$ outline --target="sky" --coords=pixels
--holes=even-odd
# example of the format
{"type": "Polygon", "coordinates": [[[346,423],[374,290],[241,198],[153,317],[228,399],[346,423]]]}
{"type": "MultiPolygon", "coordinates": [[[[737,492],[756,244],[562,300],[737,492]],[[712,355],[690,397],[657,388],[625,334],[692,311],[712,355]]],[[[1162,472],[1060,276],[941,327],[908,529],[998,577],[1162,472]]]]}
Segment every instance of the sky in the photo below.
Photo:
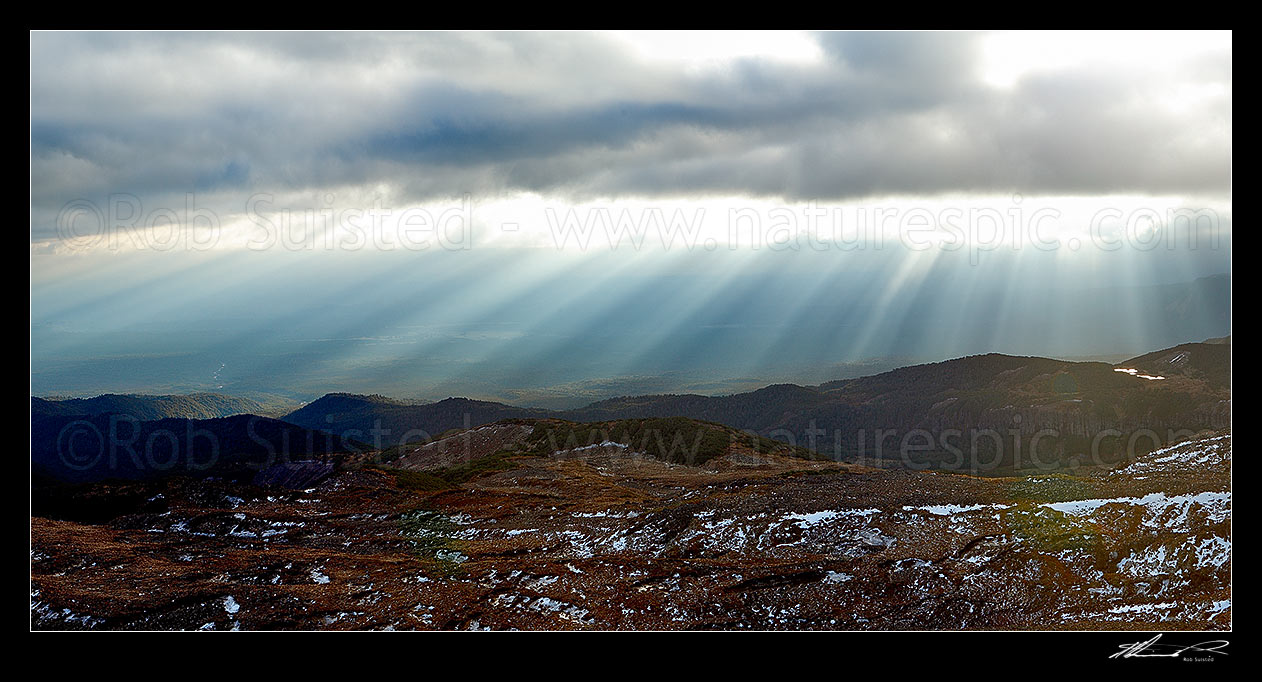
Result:
{"type": "Polygon", "coordinates": [[[339,389],[429,399],[461,394],[552,406],[635,391],[729,392],[781,380],[816,383],[907,362],[991,351],[1064,357],[1119,356],[1229,333],[1231,221],[1231,32],[828,33],[777,32],[484,33],[32,33],[30,37],[32,392],[40,395],[127,391],[266,391],[306,398],[339,389]]]}

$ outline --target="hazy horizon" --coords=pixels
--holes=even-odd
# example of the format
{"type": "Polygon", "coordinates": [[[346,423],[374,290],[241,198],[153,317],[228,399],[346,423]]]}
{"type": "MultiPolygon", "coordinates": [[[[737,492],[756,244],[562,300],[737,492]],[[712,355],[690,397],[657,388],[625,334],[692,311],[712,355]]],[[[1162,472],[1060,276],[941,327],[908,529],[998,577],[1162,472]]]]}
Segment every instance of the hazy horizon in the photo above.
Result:
{"type": "MultiPolygon", "coordinates": [[[[404,400],[430,402],[453,396],[504,402],[520,406],[567,410],[606,398],[630,395],[677,393],[720,395],[744,392],[779,383],[815,385],[835,380],[871,375],[906,366],[987,353],[1049,357],[1062,360],[1117,362],[1166,347],[1230,335],[1230,325],[1216,327],[1229,313],[1224,301],[1208,300],[1211,314],[1184,324],[1170,324],[1163,334],[1122,341],[1118,350],[1108,351],[1103,344],[1067,345],[1065,352],[1049,352],[1047,344],[1030,344],[1034,349],[989,347],[984,343],[944,355],[895,355],[864,357],[817,364],[764,365],[764,372],[738,376],[723,375],[723,367],[671,370],[656,374],[626,374],[606,376],[585,376],[562,383],[543,383],[512,385],[472,371],[438,384],[426,383],[427,377],[384,377],[378,372],[365,377],[332,377],[295,368],[283,375],[273,371],[254,381],[230,369],[226,361],[216,364],[202,351],[166,358],[156,355],[138,355],[129,363],[116,356],[81,360],[64,373],[32,373],[32,395],[61,398],[90,397],[106,393],[177,394],[205,392],[250,397],[276,396],[304,403],[328,393],[380,394],[404,400]],[[158,364],[158,377],[148,374],[133,375],[133,367],[158,364]],[[189,381],[164,383],[169,376],[189,376],[189,381]]],[[[1191,297],[1225,293],[1229,284],[1226,275],[1210,276],[1196,281],[1156,287],[1145,296],[1132,296],[1122,300],[1154,309],[1172,306],[1191,297]]],[[[477,340],[487,343],[502,341],[512,328],[507,324],[450,330],[446,342],[477,340]]],[[[362,338],[345,339],[340,344],[364,346],[378,342],[387,347],[375,362],[395,369],[404,364],[391,350],[395,345],[408,349],[412,344],[362,338]]],[[[750,338],[745,325],[710,325],[713,339],[750,338]]],[[[196,330],[180,343],[197,347],[206,341],[196,330]]],[[[1118,311],[1106,304],[1094,313],[1104,318],[1118,311]]],[[[513,365],[509,361],[490,363],[488,371],[498,371],[513,365]]],[[[249,363],[257,354],[256,345],[241,358],[249,363]]],[[[218,357],[232,358],[220,351],[218,357]]]]}

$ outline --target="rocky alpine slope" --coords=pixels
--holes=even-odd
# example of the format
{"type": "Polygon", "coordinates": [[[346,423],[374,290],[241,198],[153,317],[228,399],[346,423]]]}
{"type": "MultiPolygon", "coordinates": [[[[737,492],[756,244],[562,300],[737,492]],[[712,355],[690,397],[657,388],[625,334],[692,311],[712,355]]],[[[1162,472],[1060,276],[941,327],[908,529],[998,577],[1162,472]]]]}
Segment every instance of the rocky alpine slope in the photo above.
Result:
{"type": "Polygon", "coordinates": [[[1231,627],[1231,436],[1226,432],[1211,433],[1098,470],[1002,478],[878,469],[808,458],[803,452],[709,423],[576,425],[556,420],[509,420],[391,455],[387,464],[322,470],[302,488],[187,478],[88,484],[57,492],[64,499],[111,499],[107,512],[87,515],[85,506],[64,505],[31,520],[31,619],[36,629],[1163,629],[1225,629],[1231,627]],[[690,459],[633,436],[651,425],[698,444],[690,459]],[[568,437],[585,430],[596,436],[576,440],[568,437]]]}

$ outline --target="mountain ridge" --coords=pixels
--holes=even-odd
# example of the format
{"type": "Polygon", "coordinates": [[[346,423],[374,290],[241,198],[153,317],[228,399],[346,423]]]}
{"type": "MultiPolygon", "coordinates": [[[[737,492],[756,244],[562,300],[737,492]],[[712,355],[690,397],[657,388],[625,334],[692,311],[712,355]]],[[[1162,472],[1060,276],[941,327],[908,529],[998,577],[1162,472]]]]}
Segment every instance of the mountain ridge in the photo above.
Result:
{"type": "MultiPolygon", "coordinates": [[[[419,404],[375,394],[331,393],[280,416],[280,422],[299,428],[331,434],[381,450],[434,440],[453,430],[476,427],[508,419],[556,419],[584,423],[629,419],[682,417],[719,424],[821,452],[839,461],[878,457],[893,443],[877,442],[877,433],[890,432],[905,445],[912,432],[928,435],[931,442],[916,465],[968,468],[977,462],[952,460],[954,446],[946,440],[950,432],[1012,434],[1012,442],[972,444],[971,459],[993,457],[1018,467],[1013,455],[1035,452],[1057,466],[1069,466],[1089,449],[1092,458],[1117,456],[1140,433],[1158,447],[1191,433],[1230,426],[1230,339],[1223,342],[1182,344],[1134,357],[1116,364],[988,353],[904,367],[867,376],[803,386],[785,382],[731,395],[665,394],[613,397],[570,410],[551,410],[459,397],[419,404]],[[1045,430],[1057,433],[1056,438],[1037,440],[1045,430]],[[1099,433],[1119,434],[1099,440],[1099,433]]],[[[164,396],[107,396],[60,402],[32,398],[32,421],[50,417],[69,418],[77,408],[140,404],[147,412],[126,415],[139,419],[183,403],[164,396]]],[[[225,409],[249,403],[219,403],[201,394],[193,396],[225,409]]]]}
{"type": "Polygon", "coordinates": [[[202,420],[175,418],[140,420],[127,415],[109,413],[96,415],[71,415],[35,416],[31,423],[31,464],[33,477],[72,482],[112,479],[142,479],[177,475],[188,476],[250,477],[271,464],[326,458],[333,455],[362,452],[368,448],[361,442],[266,417],[246,414],[202,420]]]}
{"type": "MultiPolygon", "coordinates": [[[[760,435],[829,452],[840,459],[869,455],[874,447],[866,431],[891,428],[901,436],[916,429],[936,434],[952,430],[987,429],[1006,434],[1015,430],[1018,439],[1031,439],[1041,430],[1055,430],[1063,439],[1046,455],[1064,463],[1090,446],[1096,434],[1113,430],[1129,439],[1140,431],[1152,431],[1158,444],[1170,442],[1178,433],[1225,427],[1230,421],[1230,344],[1191,343],[1137,356],[1117,364],[988,353],[905,367],[868,376],[809,386],[775,384],[752,391],[721,396],[667,394],[614,397],[571,410],[546,410],[458,398],[422,404],[366,410],[371,403],[361,399],[352,413],[326,410],[327,405],[348,402],[347,394],[323,398],[284,418],[305,427],[345,433],[379,426],[390,429],[396,439],[402,432],[419,429],[432,438],[452,429],[474,427],[503,419],[553,417],[579,423],[638,418],[686,417],[752,431],[760,435]],[[1172,368],[1159,380],[1137,376],[1139,369],[1156,372],[1161,359],[1172,368]],[[825,445],[804,443],[815,431],[823,431],[825,445]]],[[[1113,455],[1121,447],[1109,440],[1106,449],[1113,455]]]]}
{"type": "Polygon", "coordinates": [[[126,414],[142,420],[152,420],[170,418],[207,419],[226,417],[238,414],[256,414],[265,416],[271,410],[257,401],[247,398],[207,392],[188,394],[120,394],[108,393],[89,398],[76,398],[32,397],[32,415],[55,416],[97,415],[113,413],[126,414]]]}

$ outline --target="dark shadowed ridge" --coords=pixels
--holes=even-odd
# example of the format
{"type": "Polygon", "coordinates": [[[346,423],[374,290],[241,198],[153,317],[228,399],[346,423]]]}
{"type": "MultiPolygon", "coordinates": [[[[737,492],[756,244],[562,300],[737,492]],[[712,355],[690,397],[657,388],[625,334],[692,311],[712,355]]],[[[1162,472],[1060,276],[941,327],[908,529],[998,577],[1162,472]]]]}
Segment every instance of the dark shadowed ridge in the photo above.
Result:
{"type": "Polygon", "coordinates": [[[71,482],[111,479],[142,479],[174,476],[252,478],[257,472],[278,463],[322,458],[333,455],[366,451],[365,444],[266,417],[243,415],[204,420],[168,419],[145,421],[118,414],[37,416],[31,420],[31,461],[34,478],[71,482]]]}
{"type": "MultiPolygon", "coordinates": [[[[32,465],[36,472],[64,480],[91,480],[104,477],[133,478],[172,473],[205,474],[191,463],[204,462],[209,439],[186,436],[190,433],[211,434],[221,449],[213,471],[246,476],[269,464],[268,453],[287,453],[291,461],[346,452],[393,449],[404,443],[427,442],[448,432],[504,420],[554,418],[574,422],[681,417],[715,423],[819,451],[841,460],[871,455],[877,429],[890,430],[900,436],[916,429],[938,434],[948,430],[990,429],[1007,434],[1015,428],[1023,439],[1048,428],[1064,435],[1044,458],[1068,463],[1096,433],[1112,429],[1128,435],[1142,428],[1164,433],[1220,429],[1230,425],[1230,339],[1223,343],[1184,344],[1134,358],[1118,365],[993,354],[972,356],[809,387],[781,384],[727,396],[653,395],[611,398],[575,410],[552,411],[460,397],[417,405],[377,395],[329,394],[277,420],[251,415],[206,419],[160,417],[170,411],[236,410],[250,404],[208,394],[188,396],[105,396],[84,400],[52,401],[32,398],[32,465]],[[121,439],[144,445],[154,433],[173,433],[177,438],[156,441],[160,460],[175,458],[175,471],[137,463],[129,456],[82,469],[80,460],[64,458],[66,428],[82,421],[75,452],[91,459],[99,441],[91,438],[121,424],[121,439]],[[1151,380],[1115,370],[1128,368],[1165,379],[1151,380]]],[[[932,450],[925,461],[941,460],[945,453],[932,450]]]]}
{"type": "Polygon", "coordinates": [[[450,398],[429,404],[411,404],[377,395],[365,396],[333,392],[283,417],[284,421],[308,428],[325,430],[366,442],[374,442],[374,432],[380,432],[383,444],[397,445],[404,441],[411,442],[427,441],[449,430],[476,426],[504,419],[556,416],[553,411],[531,408],[521,408],[500,403],[462,398],[450,398]]]}
{"type": "Polygon", "coordinates": [[[50,398],[32,398],[32,416],[59,416],[115,414],[125,414],[141,420],[153,420],[169,418],[198,419],[209,419],[242,414],[266,414],[267,410],[263,405],[251,399],[212,393],[199,393],[187,395],[162,395],[106,394],[91,398],[54,399],[50,398]]]}
{"type": "Polygon", "coordinates": [[[1119,363],[1118,367],[1138,369],[1147,374],[1167,376],[1176,375],[1202,380],[1212,386],[1230,388],[1231,341],[1229,336],[1200,343],[1182,344],[1174,347],[1142,355],[1119,363]]]}
{"type": "Polygon", "coordinates": [[[720,424],[828,452],[842,459],[869,453],[875,428],[894,430],[900,435],[917,428],[937,433],[950,429],[992,429],[1006,434],[1015,426],[1025,438],[1044,428],[1066,434],[1066,440],[1048,457],[1068,458],[1082,449],[1081,439],[1110,428],[1129,434],[1142,427],[1156,431],[1218,429],[1230,422],[1230,344],[1191,343],[1159,351],[1116,365],[991,353],[908,367],[870,376],[826,383],[816,387],[781,384],[730,396],[652,395],[611,398],[574,410],[550,411],[458,398],[412,406],[376,396],[331,394],[285,417],[287,421],[363,440],[373,427],[390,430],[382,441],[390,446],[436,436],[451,429],[474,427],[503,419],[552,417],[578,422],[670,417],[686,417],[720,424]],[[1166,373],[1167,380],[1151,381],[1114,370],[1129,367],[1166,373]],[[809,432],[822,432],[813,446],[803,439],[809,432]]]}

